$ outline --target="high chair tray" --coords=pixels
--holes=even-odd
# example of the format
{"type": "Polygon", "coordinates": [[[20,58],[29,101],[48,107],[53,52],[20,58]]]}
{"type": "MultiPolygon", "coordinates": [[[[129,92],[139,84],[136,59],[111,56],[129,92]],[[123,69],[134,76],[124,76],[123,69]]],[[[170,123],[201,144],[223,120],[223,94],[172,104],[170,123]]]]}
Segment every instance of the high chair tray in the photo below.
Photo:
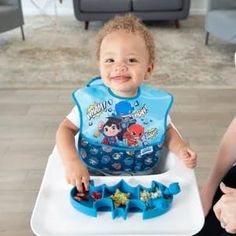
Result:
{"type": "Polygon", "coordinates": [[[92,176],[91,178],[96,185],[106,184],[109,185],[114,185],[122,179],[131,186],[143,185],[149,188],[152,180],[160,182],[167,186],[174,182],[178,182],[181,188],[181,192],[175,196],[170,210],[161,216],[145,220],[142,219],[142,213],[134,212],[130,212],[126,221],[121,217],[112,220],[111,212],[98,212],[98,217],[92,217],[84,214],[74,209],[70,202],[70,191],[72,187],[65,182],[63,168],[55,148],[48,161],[45,173],[35,205],[31,219],[31,227],[34,233],[39,236],[47,236],[104,235],[169,235],[192,235],[198,232],[203,225],[204,219],[194,172],[183,165],[172,153],[168,153],[162,168],[165,172],[160,174],[143,176],[92,176]]]}

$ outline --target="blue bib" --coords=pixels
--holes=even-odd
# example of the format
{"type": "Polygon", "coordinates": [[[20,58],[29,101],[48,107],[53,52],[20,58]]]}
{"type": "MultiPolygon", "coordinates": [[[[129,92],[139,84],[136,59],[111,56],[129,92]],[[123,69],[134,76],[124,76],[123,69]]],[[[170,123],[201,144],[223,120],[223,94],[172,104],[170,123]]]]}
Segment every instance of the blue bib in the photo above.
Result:
{"type": "Polygon", "coordinates": [[[105,86],[100,77],[97,77],[89,82],[87,87],[78,90],[73,93],[73,97],[80,113],[80,132],[78,142],[78,149],[79,155],[82,160],[88,167],[99,171],[116,174],[123,172],[138,172],[147,171],[157,165],[159,158],[159,152],[162,147],[165,137],[167,118],[170,109],[173,102],[173,97],[169,94],[165,92],[146,85],[141,85],[136,96],[127,98],[116,96],[109,88],[105,86]]]}

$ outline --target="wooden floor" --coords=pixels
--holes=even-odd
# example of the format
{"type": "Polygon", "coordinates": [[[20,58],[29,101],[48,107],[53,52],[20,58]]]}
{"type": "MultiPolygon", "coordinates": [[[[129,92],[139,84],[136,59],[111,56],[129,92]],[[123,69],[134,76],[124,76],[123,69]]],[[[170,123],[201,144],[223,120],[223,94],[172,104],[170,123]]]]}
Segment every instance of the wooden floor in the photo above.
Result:
{"type": "MultiPolygon", "coordinates": [[[[40,185],[48,157],[55,143],[55,133],[59,123],[71,109],[72,105],[70,90],[0,90],[0,236],[23,236],[33,235],[30,228],[30,219],[32,211],[40,185]]],[[[200,187],[206,178],[210,167],[212,165],[219,142],[222,136],[230,122],[236,114],[236,89],[199,89],[195,90],[185,89],[168,89],[175,97],[175,103],[172,115],[172,119],[184,137],[198,153],[198,166],[196,170],[197,179],[200,187]]]]}

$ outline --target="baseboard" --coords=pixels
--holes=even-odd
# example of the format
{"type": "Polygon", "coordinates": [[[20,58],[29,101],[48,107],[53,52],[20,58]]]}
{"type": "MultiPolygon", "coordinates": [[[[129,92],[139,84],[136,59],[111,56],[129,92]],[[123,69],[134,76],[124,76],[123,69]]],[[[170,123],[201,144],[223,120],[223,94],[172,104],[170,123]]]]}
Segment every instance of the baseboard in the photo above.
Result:
{"type": "Polygon", "coordinates": [[[190,9],[190,15],[205,15],[207,10],[205,9],[190,9]]]}

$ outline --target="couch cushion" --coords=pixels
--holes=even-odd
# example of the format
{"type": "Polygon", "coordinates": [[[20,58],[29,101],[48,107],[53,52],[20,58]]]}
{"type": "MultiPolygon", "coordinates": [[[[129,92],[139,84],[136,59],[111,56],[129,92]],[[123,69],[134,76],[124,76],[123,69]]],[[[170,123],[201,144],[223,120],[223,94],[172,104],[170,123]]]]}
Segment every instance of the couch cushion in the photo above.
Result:
{"type": "Polygon", "coordinates": [[[119,12],[127,12],[131,10],[131,0],[81,0],[81,6],[80,4],[81,10],[81,11],[86,12],[92,12],[96,13],[97,12],[102,13],[102,12],[106,13],[119,12]]]}
{"type": "Polygon", "coordinates": [[[183,0],[133,0],[133,7],[134,11],[172,11],[181,10],[183,6],[183,0]]]}
{"type": "Polygon", "coordinates": [[[8,14],[11,12],[15,12],[19,9],[15,6],[7,5],[0,5],[0,13],[3,14],[5,13],[8,14]]]}

